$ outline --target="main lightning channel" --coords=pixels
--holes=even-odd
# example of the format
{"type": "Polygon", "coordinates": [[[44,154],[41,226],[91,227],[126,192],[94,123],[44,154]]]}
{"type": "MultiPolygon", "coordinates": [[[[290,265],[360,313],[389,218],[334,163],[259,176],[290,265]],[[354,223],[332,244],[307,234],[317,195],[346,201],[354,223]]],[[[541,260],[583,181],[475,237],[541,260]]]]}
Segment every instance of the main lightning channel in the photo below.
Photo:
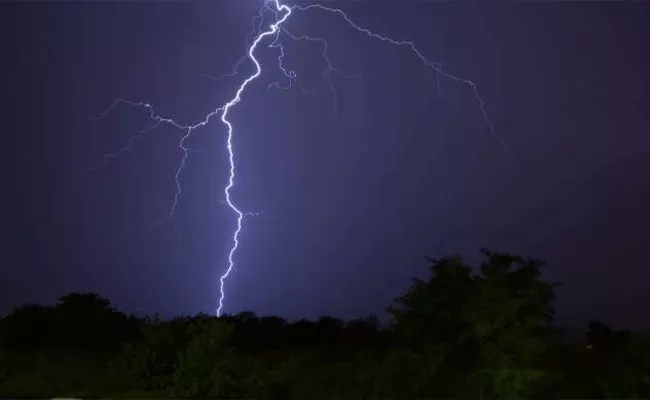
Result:
{"type": "MultiPolygon", "coordinates": [[[[380,35],[358,25],[341,9],[315,4],[304,6],[295,5],[291,6],[280,4],[279,0],[265,0],[265,8],[271,2],[275,8],[274,14],[285,13],[282,17],[270,26],[269,30],[260,33],[253,42],[248,51],[248,58],[254,62],[257,71],[242,83],[237,92],[235,97],[223,107],[222,121],[228,128],[227,145],[229,153],[230,171],[229,182],[225,189],[226,201],[228,205],[237,215],[237,226],[233,235],[233,244],[228,256],[228,267],[226,271],[220,278],[220,295],[217,316],[221,315],[225,293],[224,283],[234,267],[233,256],[239,246],[239,239],[245,214],[231,202],[230,191],[234,185],[235,173],[234,154],[232,144],[233,128],[227,117],[230,108],[240,102],[242,93],[249,84],[261,75],[261,66],[254,53],[260,42],[266,37],[279,34],[281,30],[291,38],[295,40],[306,40],[323,42],[324,47],[323,56],[327,62],[328,68],[325,73],[333,92],[336,92],[327,73],[333,71],[338,71],[332,65],[327,55],[328,43],[325,39],[306,36],[294,36],[282,27],[294,10],[307,11],[315,9],[339,15],[355,30],[368,36],[396,46],[406,46],[428,67],[432,69],[438,74],[457,82],[465,84],[471,87],[483,117],[489,128],[490,134],[500,140],[504,147],[508,148],[507,144],[495,131],[493,122],[489,118],[482,98],[479,94],[477,86],[473,81],[453,75],[444,71],[441,63],[435,62],[425,57],[412,41],[401,41],[380,35]]],[[[281,51],[279,59],[281,69],[290,80],[296,79],[295,73],[286,70],[283,65],[284,50],[282,46],[277,44],[278,35],[270,47],[279,47],[281,51]]],[[[257,18],[261,18],[262,10],[257,18]]]]}
{"type": "Polygon", "coordinates": [[[274,23],[270,25],[269,29],[259,34],[250,47],[248,51],[248,56],[253,62],[256,68],[255,73],[245,80],[240,86],[236,93],[235,97],[222,107],[223,111],[221,116],[221,120],[227,127],[227,146],[229,158],[230,170],[228,184],[224,190],[227,205],[237,214],[237,225],[232,237],[233,243],[228,255],[228,267],[226,271],[220,278],[220,289],[219,304],[216,313],[218,317],[221,316],[225,294],[225,281],[233,270],[234,266],[234,255],[239,246],[239,239],[245,215],[232,201],[231,196],[231,189],[234,187],[236,174],[235,166],[234,153],[232,141],[233,137],[233,127],[231,123],[228,119],[229,110],[241,101],[241,97],[244,91],[249,84],[260,76],[262,71],[261,66],[254,53],[257,47],[262,40],[267,37],[276,34],[279,30],[282,24],[288,19],[292,12],[291,8],[285,5],[281,5],[278,0],[274,0],[273,3],[278,12],[284,12],[284,15],[274,23]]]}

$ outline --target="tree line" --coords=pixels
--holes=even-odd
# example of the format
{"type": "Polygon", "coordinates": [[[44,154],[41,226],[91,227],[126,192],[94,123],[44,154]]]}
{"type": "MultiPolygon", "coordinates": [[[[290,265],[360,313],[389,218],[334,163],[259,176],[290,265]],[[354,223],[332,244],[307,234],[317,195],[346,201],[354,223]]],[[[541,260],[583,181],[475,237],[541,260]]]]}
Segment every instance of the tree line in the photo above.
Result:
{"type": "Polygon", "coordinates": [[[409,290],[388,307],[390,322],[382,325],[375,316],[347,321],[326,316],[314,321],[290,321],[274,316],[259,317],[249,311],[218,318],[206,315],[180,317],[169,320],[128,315],[113,308],[109,301],[93,293],[74,293],[61,297],[55,306],[23,305],[0,319],[0,397],[184,398],[189,397],[283,399],[476,398],[482,399],[563,398],[650,398],[650,332],[618,332],[597,321],[589,323],[584,340],[570,341],[554,320],[553,298],[558,285],[541,279],[541,261],[482,249],[484,261],[474,269],[459,257],[429,259],[431,274],[427,280],[414,280],[409,290]]]}

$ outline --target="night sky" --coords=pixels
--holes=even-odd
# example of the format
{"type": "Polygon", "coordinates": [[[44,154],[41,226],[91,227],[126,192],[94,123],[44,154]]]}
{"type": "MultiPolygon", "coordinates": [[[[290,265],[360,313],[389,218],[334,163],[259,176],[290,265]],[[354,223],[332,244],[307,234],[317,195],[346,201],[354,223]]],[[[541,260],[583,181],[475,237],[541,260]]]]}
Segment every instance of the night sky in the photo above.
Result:
{"type": "MultiPolygon", "coordinates": [[[[286,62],[309,92],[268,90],[267,85],[282,78],[274,50],[262,45],[258,54],[265,72],[233,110],[238,178],[232,197],[243,210],[260,214],[246,220],[236,261],[238,268],[228,281],[225,313],[247,310],[296,318],[330,315],[347,318],[379,313],[409,286],[412,277],[429,274],[425,257],[461,254],[474,262],[481,246],[546,260],[545,278],[564,282],[557,301],[559,321],[577,327],[593,317],[620,327],[650,327],[648,248],[650,237],[650,4],[642,2],[424,2],[389,0],[326,2],[345,11],[360,25],[397,39],[414,41],[427,57],[443,63],[446,71],[475,81],[497,132],[509,145],[508,150],[490,133],[469,87],[444,79],[436,92],[436,75],[408,51],[359,35],[336,16],[321,12],[295,13],[286,26],[292,33],[326,37],[334,66],[361,79],[331,75],[339,97],[329,93],[319,44],[285,40],[286,62]]],[[[240,76],[219,81],[208,78],[226,73],[245,53],[253,18],[261,4],[255,0],[206,1],[0,2],[1,76],[5,83],[1,101],[4,163],[2,272],[0,280],[0,313],[24,302],[50,303],[69,291],[96,291],[127,312],[168,315],[214,312],[235,218],[222,201],[227,175],[224,126],[217,119],[186,142],[194,150],[182,175],[182,193],[173,222],[165,220],[175,196],[174,175],[182,154],[177,145],[183,132],[166,126],[150,132],[130,150],[98,171],[89,171],[149,124],[146,110],[121,105],[100,121],[93,118],[118,98],[151,102],[159,113],[190,125],[231,98],[253,64],[242,63],[240,76]]]]}

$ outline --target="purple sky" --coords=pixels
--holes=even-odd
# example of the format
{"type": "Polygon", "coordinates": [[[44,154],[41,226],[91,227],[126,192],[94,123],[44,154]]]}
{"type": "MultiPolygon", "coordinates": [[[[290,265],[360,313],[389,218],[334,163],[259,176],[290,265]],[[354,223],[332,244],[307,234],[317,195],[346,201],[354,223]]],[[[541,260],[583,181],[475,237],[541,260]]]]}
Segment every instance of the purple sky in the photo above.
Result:
{"type": "MultiPolygon", "coordinates": [[[[361,80],[332,76],[339,96],[337,103],[323,78],[324,62],[317,44],[286,41],[287,62],[313,97],[296,90],[267,90],[267,85],[281,77],[273,49],[260,48],[265,74],[244,94],[244,99],[232,112],[239,177],[232,196],[244,210],[261,214],[246,221],[237,258],[238,269],[227,283],[226,313],[245,310],[294,318],[328,314],[346,318],[380,312],[408,287],[411,277],[427,275],[425,257],[460,253],[475,261],[480,246],[546,259],[546,277],[564,282],[557,304],[560,321],[577,326],[593,316],[621,326],[647,326],[650,317],[641,304],[650,302],[646,248],[650,241],[650,58],[644,46],[650,39],[650,6],[641,3],[521,2],[498,6],[494,3],[385,1],[327,1],[347,12],[359,25],[398,39],[414,41],[427,57],[443,63],[446,71],[476,82],[498,134],[511,145],[508,151],[490,134],[469,88],[443,79],[440,96],[436,91],[436,76],[407,51],[361,36],[335,16],[323,13],[294,14],[287,26],[294,33],[328,38],[332,63],[361,80]]],[[[252,65],[243,63],[240,76],[217,82],[203,76],[226,74],[243,54],[259,2],[225,0],[208,2],[0,2],[0,25],[3,53],[5,158],[10,183],[5,192],[4,245],[0,300],[0,312],[24,302],[50,302],[69,291],[96,291],[126,311],[168,315],[215,311],[219,276],[224,270],[235,217],[220,203],[228,172],[223,127],[216,119],[187,143],[201,153],[192,154],[182,175],[183,191],[174,223],[150,226],[166,216],[174,196],[174,173],[182,154],[176,146],[182,132],[166,127],[151,132],[129,152],[95,173],[86,170],[102,163],[102,154],[117,150],[148,123],[144,110],[120,106],[100,122],[92,119],[117,97],[151,102],[160,113],[190,124],[229,99],[252,65]]]]}

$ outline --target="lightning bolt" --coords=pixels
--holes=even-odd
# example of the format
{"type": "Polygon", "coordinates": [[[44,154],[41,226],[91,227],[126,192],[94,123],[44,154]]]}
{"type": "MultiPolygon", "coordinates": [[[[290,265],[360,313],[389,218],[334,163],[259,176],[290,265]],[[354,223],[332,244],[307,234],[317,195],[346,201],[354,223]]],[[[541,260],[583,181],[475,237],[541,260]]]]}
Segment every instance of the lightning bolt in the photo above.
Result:
{"type": "MultiPolygon", "coordinates": [[[[132,149],[138,140],[164,123],[179,129],[183,134],[178,144],[182,157],[174,175],[176,190],[167,218],[172,220],[182,193],[181,177],[190,153],[197,151],[187,147],[186,142],[197,128],[206,126],[215,115],[222,114],[220,119],[226,128],[226,147],[228,155],[229,171],[227,183],[223,190],[225,201],[221,201],[236,215],[236,225],[231,237],[231,246],[228,253],[226,270],[220,277],[218,305],[216,315],[220,317],[224,306],[226,281],[235,267],[234,257],[239,247],[245,216],[259,216],[259,213],[244,212],[233,201],[231,192],[236,182],[236,167],[233,141],[235,128],[229,118],[230,110],[240,102],[247,87],[262,75],[262,67],[255,54],[260,44],[269,37],[273,38],[268,47],[277,49],[280,53],[277,57],[278,67],[289,83],[283,86],[278,82],[269,83],[268,88],[289,89],[297,82],[297,73],[284,64],[285,50],[281,40],[281,34],[292,40],[320,43],[323,49],[322,56],[327,64],[323,74],[332,93],[338,96],[330,74],[335,73],[347,78],[355,78],[333,66],[328,54],[329,44],[325,38],[293,34],[284,25],[295,12],[323,11],[341,17],[354,31],[394,46],[407,48],[427,67],[433,70],[436,74],[438,85],[441,77],[469,86],[491,135],[498,139],[505,148],[509,148],[506,142],[496,134],[493,123],[489,118],[484,103],[474,82],[446,72],[441,63],[426,58],[413,42],[398,40],[378,34],[355,23],[343,10],[318,4],[312,4],[304,6],[283,4],[278,0],[264,0],[264,4],[252,21],[252,42],[248,43],[247,53],[233,67],[232,72],[219,77],[205,76],[217,80],[238,76],[239,67],[247,60],[252,61],[256,70],[240,84],[233,98],[223,105],[207,114],[202,121],[192,125],[181,124],[172,119],[158,114],[149,102],[136,102],[123,99],[116,99],[98,118],[102,119],[117,106],[122,104],[147,109],[152,124],[130,138],[126,146],[112,153],[104,154],[102,165],[91,170],[105,168],[109,160],[117,157],[132,149]],[[274,20],[265,31],[261,29],[267,12],[273,14],[274,20]]],[[[306,94],[312,94],[300,84],[299,88],[306,94]]]]}
{"type": "Polygon", "coordinates": [[[227,118],[230,109],[241,101],[241,97],[244,91],[249,84],[260,76],[262,71],[260,63],[255,57],[255,51],[262,40],[268,36],[274,35],[278,32],[281,25],[288,19],[292,12],[291,8],[285,5],[280,5],[279,0],[275,0],[274,5],[279,12],[284,12],[283,16],[270,26],[269,30],[260,33],[253,42],[248,51],[248,55],[255,65],[256,71],[243,82],[237,91],[235,97],[224,106],[221,120],[227,127],[227,146],[229,154],[230,172],[228,183],[224,191],[228,206],[237,214],[237,225],[232,237],[233,244],[228,255],[228,267],[226,271],[220,278],[220,289],[219,304],[216,312],[217,316],[221,315],[225,293],[224,285],[226,280],[234,267],[234,255],[239,246],[239,236],[241,232],[244,218],[244,213],[237,208],[233,203],[231,199],[231,190],[234,186],[235,174],[235,169],[234,154],[232,142],[233,134],[233,127],[231,123],[227,118]]]}

